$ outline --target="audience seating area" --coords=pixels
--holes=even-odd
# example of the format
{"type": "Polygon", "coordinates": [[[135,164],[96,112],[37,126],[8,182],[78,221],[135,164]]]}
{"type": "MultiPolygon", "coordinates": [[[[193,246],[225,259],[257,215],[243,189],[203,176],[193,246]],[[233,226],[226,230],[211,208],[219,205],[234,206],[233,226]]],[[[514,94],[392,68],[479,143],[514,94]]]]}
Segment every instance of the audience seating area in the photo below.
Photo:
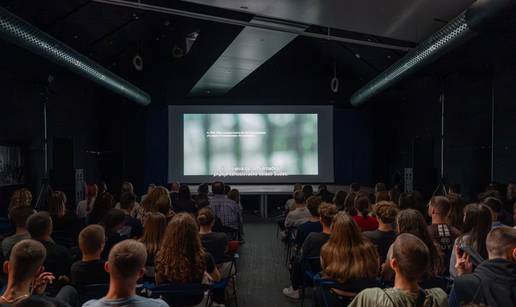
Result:
{"type": "MultiPolygon", "coordinates": [[[[173,182],[170,187],[150,186],[145,196],[136,197],[131,183],[125,181],[117,197],[93,184],[86,187],[86,196],[72,210],[64,192],[53,191],[42,209],[37,211],[33,209],[32,193],[26,189],[16,190],[11,197],[8,217],[0,221],[3,235],[1,254],[5,261],[0,306],[238,306],[239,248],[244,243],[242,208],[238,191],[220,182],[211,183],[211,192],[191,194],[188,186],[173,182]]],[[[504,197],[498,185],[491,184],[475,201],[467,204],[457,185],[426,200],[418,193],[402,193],[396,186],[389,190],[384,183],[378,183],[373,194],[364,192],[358,184],[352,184],[349,191],[328,191],[325,185],[320,185],[315,193],[311,185],[295,185],[291,199],[285,203],[284,214],[277,219],[277,240],[284,242],[285,258],[274,260],[284,263],[290,273],[290,283],[281,292],[294,304],[328,307],[347,306],[516,306],[516,201],[516,189],[510,184],[504,197]]]]}

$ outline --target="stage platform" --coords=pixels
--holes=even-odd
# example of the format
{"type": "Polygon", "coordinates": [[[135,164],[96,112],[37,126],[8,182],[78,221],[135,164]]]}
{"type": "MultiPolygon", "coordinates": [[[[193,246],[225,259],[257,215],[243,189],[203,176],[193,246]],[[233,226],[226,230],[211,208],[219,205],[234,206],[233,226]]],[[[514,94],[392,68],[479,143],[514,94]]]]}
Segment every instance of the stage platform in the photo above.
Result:
{"type": "MultiPolygon", "coordinates": [[[[268,195],[290,195],[293,193],[293,189],[294,185],[285,185],[281,184],[269,185],[247,185],[229,184],[232,189],[238,189],[241,195],[251,195],[260,197],[260,216],[267,218],[268,216],[268,195]]],[[[327,187],[330,192],[335,193],[340,190],[345,190],[343,191],[349,192],[350,188],[349,185],[341,185],[327,184],[327,187]]],[[[196,194],[199,185],[188,185],[193,194],[196,194]]],[[[371,193],[373,189],[369,187],[363,187],[360,189],[371,193]]],[[[318,185],[313,185],[314,193],[317,193],[318,185]]]]}

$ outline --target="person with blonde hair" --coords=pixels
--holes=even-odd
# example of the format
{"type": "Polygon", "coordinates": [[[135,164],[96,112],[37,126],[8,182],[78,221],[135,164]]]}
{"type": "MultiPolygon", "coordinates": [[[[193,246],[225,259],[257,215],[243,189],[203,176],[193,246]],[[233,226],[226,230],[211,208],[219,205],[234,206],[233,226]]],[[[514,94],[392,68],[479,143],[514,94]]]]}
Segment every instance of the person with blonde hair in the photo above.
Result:
{"type": "Polygon", "coordinates": [[[26,188],[23,188],[15,190],[10,199],[8,210],[9,210],[15,207],[21,206],[25,206],[32,207],[32,193],[26,188]]]}
{"type": "MultiPolygon", "coordinates": [[[[176,284],[199,283],[209,283],[210,280],[219,281],[220,275],[212,255],[206,252],[202,245],[197,225],[193,217],[187,213],[179,213],[173,217],[166,229],[162,244],[157,254],[155,265],[155,273],[156,285],[170,283],[176,284]]],[[[189,297],[185,302],[177,302],[178,305],[185,306],[189,306],[198,304],[204,300],[204,296],[189,297]]]]}
{"type": "Polygon", "coordinates": [[[322,269],[321,276],[324,279],[330,279],[339,283],[341,287],[332,289],[342,300],[349,300],[362,290],[376,284],[376,278],[378,274],[380,262],[377,250],[373,244],[364,236],[356,223],[351,216],[344,212],[340,212],[333,217],[330,239],[321,247],[321,265],[322,269]]]}
{"type": "Polygon", "coordinates": [[[150,212],[157,212],[156,203],[159,199],[163,197],[167,197],[170,202],[170,199],[169,192],[165,187],[161,186],[157,186],[148,194],[142,202],[141,205],[145,213],[150,212]]]}
{"type": "Polygon", "coordinates": [[[145,275],[146,277],[154,279],[155,275],[155,259],[158,252],[161,247],[161,245],[165,232],[167,225],[167,220],[166,216],[158,212],[153,213],[149,213],[146,217],[143,234],[139,241],[143,243],[146,249],[147,253],[146,270],[145,275]]]}

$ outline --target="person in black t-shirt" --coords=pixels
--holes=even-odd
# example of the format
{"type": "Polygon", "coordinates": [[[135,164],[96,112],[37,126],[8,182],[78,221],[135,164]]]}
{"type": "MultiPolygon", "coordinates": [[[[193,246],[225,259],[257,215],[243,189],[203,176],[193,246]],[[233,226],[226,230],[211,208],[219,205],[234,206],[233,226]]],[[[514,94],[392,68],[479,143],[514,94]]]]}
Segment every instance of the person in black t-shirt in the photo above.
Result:
{"type": "Polygon", "coordinates": [[[207,207],[200,210],[197,217],[198,224],[200,225],[200,229],[199,233],[201,238],[202,245],[218,262],[223,260],[226,256],[228,241],[227,235],[223,232],[213,232],[212,229],[215,223],[215,217],[211,208],[207,207]]]}
{"type": "Polygon", "coordinates": [[[109,282],[109,276],[104,267],[105,262],[101,258],[101,254],[105,244],[105,235],[103,227],[99,225],[89,225],[80,232],[79,237],[79,246],[82,253],[82,260],[74,263],[71,268],[71,278],[73,285],[80,286],[96,284],[104,284],[109,282]]]}
{"type": "Polygon", "coordinates": [[[380,263],[384,263],[390,246],[394,241],[396,237],[396,233],[393,228],[393,224],[395,221],[398,211],[397,206],[393,202],[387,201],[381,201],[375,205],[374,210],[379,225],[378,229],[371,231],[367,231],[363,232],[363,235],[371,240],[372,243],[376,245],[380,258],[380,263]]]}
{"type": "Polygon", "coordinates": [[[319,211],[319,207],[322,201],[320,197],[312,196],[307,199],[307,208],[310,212],[311,216],[308,221],[298,226],[297,230],[297,234],[295,239],[296,245],[300,247],[303,243],[308,235],[313,232],[322,232],[322,225],[320,221],[319,211]]]}
{"type": "Polygon", "coordinates": [[[174,212],[178,213],[181,212],[194,213],[196,212],[195,203],[191,197],[191,193],[189,187],[185,184],[181,184],[178,191],[178,195],[177,200],[173,201],[172,200],[172,205],[174,212]]]}
{"type": "Polygon", "coordinates": [[[119,234],[120,229],[123,227],[125,221],[126,215],[122,210],[118,209],[111,209],[104,218],[102,223],[104,227],[106,236],[106,241],[104,249],[102,253],[102,259],[107,260],[110,251],[113,246],[118,243],[129,238],[119,234]]]}
{"type": "Polygon", "coordinates": [[[120,208],[125,214],[125,218],[124,223],[122,227],[119,231],[120,235],[130,238],[139,238],[143,233],[143,228],[140,220],[132,216],[132,212],[136,204],[136,195],[133,193],[123,193],[120,199],[120,208]]]}
{"type": "Polygon", "coordinates": [[[291,277],[292,286],[283,289],[283,294],[294,299],[299,299],[300,297],[299,289],[302,283],[304,274],[302,264],[303,258],[308,258],[319,257],[321,248],[329,239],[331,231],[331,225],[333,218],[338,212],[336,205],[322,204],[319,208],[320,221],[323,227],[322,232],[313,232],[308,235],[303,244],[301,250],[301,257],[295,257],[292,262],[291,277]]]}
{"type": "Polygon", "coordinates": [[[51,238],[53,227],[51,217],[47,212],[42,211],[31,215],[27,221],[27,229],[33,239],[41,242],[46,249],[46,258],[44,264],[46,270],[54,274],[57,278],[61,278],[61,276],[70,276],[70,267],[72,263],[72,256],[68,249],[63,246],[56,244],[51,238]]]}

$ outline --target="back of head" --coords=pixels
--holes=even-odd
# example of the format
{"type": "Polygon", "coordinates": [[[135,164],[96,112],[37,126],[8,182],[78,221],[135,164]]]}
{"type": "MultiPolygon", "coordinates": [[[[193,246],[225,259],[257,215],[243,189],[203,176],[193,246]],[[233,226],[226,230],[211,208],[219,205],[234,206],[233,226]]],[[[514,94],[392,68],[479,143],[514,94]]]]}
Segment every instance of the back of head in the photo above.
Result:
{"type": "Polygon", "coordinates": [[[203,207],[205,208],[200,209],[197,216],[197,220],[200,226],[210,226],[214,221],[215,217],[211,208],[207,207],[203,207]]]}
{"type": "Polygon", "coordinates": [[[395,188],[390,189],[388,193],[389,195],[389,199],[396,204],[398,204],[399,203],[400,193],[399,189],[397,187],[393,187],[395,188]]]}
{"type": "Polygon", "coordinates": [[[229,185],[225,184],[224,189],[224,194],[226,194],[226,195],[231,191],[231,187],[229,185]]]}
{"type": "Polygon", "coordinates": [[[382,201],[378,203],[377,203],[374,208],[374,212],[376,216],[382,223],[387,224],[391,224],[395,222],[396,218],[397,215],[399,211],[395,203],[388,201],[382,201]]]}
{"type": "Polygon", "coordinates": [[[354,205],[356,210],[361,213],[364,218],[367,218],[369,213],[370,202],[368,197],[366,196],[360,196],[355,199],[355,201],[354,205]]]}
{"type": "Polygon", "coordinates": [[[304,195],[304,199],[306,200],[311,196],[313,195],[313,189],[312,185],[308,184],[306,185],[304,185],[302,189],[304,195]]]}
{"type": "Polygon", "coordinates": [[[321,191],[320,190],[319,197],[320,197],[322,202],[328,203],[332,203],[333,201],[333,194],[327,190],[325,189],[321,191]]]}
{"type": "Polygon", "coordinates": [[[344,202],[344,206],[343,210],[347,212],[348,214],[352,215],[356,215],[355,204],[355,200],[357,197],[357,193],[355,192],[350,192],[346,197],[344,202]]]}
{"type": "Polygon", "coordinates": [[[377,203],[383,201],[390,201],[389,191],[380,191],[375,193],[375,203],[377,203]]]}
{"type": "Polygon", "coordinates": [[[335,195],[333,201],[335,205],[339,208],[343,209],[345,200],[348,194],[344,191],[343,190],[339,190],[335,195]]]}
{"type": "Polygon", "coordinates": [[[348,279],[373,278],[377,276],[379,265],[379,259],[376,247],[368,240],[363,237],[360,229],[351,216],[344,212],[338,212],[333,219],[331,234],[329,240],[325,243],[321,249],[321,257],[325,266],[323,269],[323,275],[328,278],[334,279],[341,283],[345,283],[348,279]]]}
{"type": "Polygon", "coordinates": [[[32,194],[29,189],[24,188],[19,189],[15,190],[10,199],[9,206],[9,210],[12,208],[19,206],[27,206],[31,207],[32,205],[32,194]]]}
{"type": "Polygon", "coordinates": [[[46,249],[40,242],[33,240],[23,240],[15,244],[11,252],[9,260],[9,267],[15,282],[16,283],[26,282],[28,280],[33,280],[41,267],[46,257],[46,249]]]}
{"type": "Polygon", "coordinates": [[[121,195],[123,195],[125,193],[134,193],[134,189],[132,183],[127,181],[126,181],[122,183],[121,188],[121,195]]]}
{"type": "Polygon", "coordinates": [[[320,184],[318,187],[318,191],[319,195],[322,191],[327,191],[327,185],[325,184],[320,184]]]}
{"type": "Polygon", "coordinates": [[[303,191],[299,190],[297,190],[294,194],[294,200],[296,204],[303,204],[305,201],[305,195],[303,191]]]}
{"type": "Polygon", "coordinates": [[[312,216],[315,217],[319,217],[319,206],[320,206],[322,201],[320,197],[314,196],[312,196],[307,199],[307,208],[312,216]]]}
{"type": "Polygon", "coordinates": [[[487,197],[481,202],[485,205],[494,213],[498,213],[501,211],[502,207],[502,203],[498,198],[492,197],[487,197]]]}
{"type": "Polygon", "coordinates": [[[240,194],[239,190],[235,189],[231,189],[227,194],[228,199],[230,199],[236,202],[236,203],[240,203],[240,194]]]}
{"type": "Polygon", "coordinates": [[[205,195],[199,195],[196,200],[196,206],[198,210],[203,208],[209,206],[209,200],[207,196],[205,195]]]}
{"type": "Polygon", "coordinates": [[[468,205],[464,208],[464,222],[462,230],[463,234],[468,234],[464,238],[468,244],[477,250],[484,258],[488,258],[486,244],[486,239],[489,232],[491,230],[492,218],[490,209],[486,206],[482,204],[477,204],[473,203],[468,205]]]}
{"type": "Polygon", "coordinates": [[[144,209],[146,211],[156,211],[154,207],[155,207],[156,202],[162,197],[166,197],[170,198],[169,192],[165,187],[161,186],[157,186],[157,187],[153,189],[151,193],[146,196],[141,205],[144,209]]]}
{"type": "Polygon", "coordinates": [[[180,183],[176,181],[175,181],[171,183],[170,184],[171,192],[178,192],[180,187],[180,183]]]}
{"type": "Polygon", "coordinates": [[[320,219],[323,225],[330,227],[332,223],[334,217],[338,212],[337,207],[332,204],[328,204],[324,203],[326,204],[321,204],[319,207],[319,213],[320,219]]]}
{"type": "Polygon", "coordinates": [[[32,214],[27,220],[26,227],[32,238],[37,239],[42,239],[48,236],[52,233],[52,221],[50,215],[46,212],[42,211],[37,213],[32,214]]]}
{"type": "Polygon", "coordinates": [[[79,242],[79,246],[83,254],[91,255],[101,251],[105,243],[105,232],[103,227],[99,225],[90,225],[86,227],[80,232],[78,240],[79,242]]]}
{"type": "Polygon", "coordinates": [[[142,269],[143,269],[146,262],[147,255],[145,247],[142,243],[134,240],[124,240],[113,247],[109,253],[108,262],[110,270],[110,275],[114,278],[124,279],[137,278],[142,269]]]}
{"type": "Polygon", "coordinates": [[[178,194],[179,198],[179,199],[184,200],[190,200],[191,198],[191,194],[189,186],[185,184],[181,184],[179,188],[178,194]]]}
{"type": "Polygon", "coordinates": [[[352,183],[350,186],[352,192],[359,192],[361,187],[360,184],[356,183],[352,183]]]}
{"type": "Polygon", "coordinates": [[[393,244],[393,253],[392,258],[396,260],[399,272],[401,275],[411,281],[418,281],[422,279],[424,275],[428,270],[431,262],[431,257],[430,252],[426,244],[421,239],[410,233],[403,233],[398,236],[393,244]]]}
{"type": "Polygon", "coordinates": [[[512,257],[516,257],[516,229],[508,227],[499,227],[490,231],[487,237],[486,243],[489,259],[494,259],[499,258],[506,259],[511,261],[516,262],[516,259],[512,257]]]}
{"type": "Polygon", "coordinates": [[[208,195],[209,193],[209,185],[207,183],[203,183],[199,185],[198,190],[198,194],[201,195],[208,195]]]}
{"type": "Polygon", "coordinates": [[[19,206],[17,207],[13,207],[9,212],[9,217],[11,222],[15,227],[24,228],[26,227],[26,223],[28,218],[33,214],[35,213],[34,209],[31,208],[33,207],[25,206],[19,206]]]}
{"type": "Polygon", "coordinates": [[[447,197],[450,204],[450,210],[448,215],[447,218],[448,223],[458,229],[462,229],[463,221],[463,217],[464,203],[459,195],[455,194],[448,194],[447,197]]]}
{"type": "Polygon", "coordinates": [[[377,182],[379,183],[376,183],[375,188],[375,192],[378,192],[387,191],[387,189],[385,183],[381,182],[377,182]]]}
{"type": "Polygon", "coordinates": [[[146,218],[144,226],[144,231],[142,237],[140,241],[145,245],[148,255],[155,255],[158,251],[161,245],[161,242],[164,235],[167,224],[167,219],[164,214],[158,213],[149,213],[146,218]]]}
{"type": "Polygon", "coordinates": [[[127,210],[131,210],[134,206],[136,202],[136,196],[134,193],[130,192],[125,192],[127,193],[123,193],[120,198],[120,208],[127,210]]]}
{"type": "Polygon", "coordinates": [[[121,210],[115,208],[108,211],[103,220],[102,223],[104,227],[106,232],[115,231],[116,228],[124,223],[126,217],[125,213],[121,210]]]}
{"type": "Polygon", "coordinates": [[[171,207],[171,200],[169,194],[161,196],[154,204],[150,211],[153,212],[158,212],[163,214],[166,216],[170,213],[171,207]]]}
{"type": "Polygon", "coordinates": [[[448,214],[450,210],[450,204],[449,199],[443,196],[435,196],[433,197],[432,197],[429,203],[429,206],[431,206],[439,216],[446,217],[448,214]]]}
{"type": "Polygon", "coordinates": [[[302,184],[298,183],[294,185],[293,193],[294,192],[298,190],[302,190],[303,186],[302,184]]]}
{"type": "Polygon", "coordinates": [[[48,205],[48,212],[52,215],[59,216],[63,216],[65,213],[67,199],[65,193],[61,191],[55,191],[51,193],[50,198],[48,205]]]}
{"type": "Polygon", "coordinates": [[[216,181],[212,183],[212,193],[215,195],[224,195],[224,183],[220,181],[216,181]]]}
{"type": "Polygon", "coordinates": [[[173,217],[166,229],[161,247],[156,258],[156,270],[170,282],[187,282],[194,280],[202,279],[205,268],[205,253],[201,243],[197,225],[194,219],[190,214],[184,213],[179,213],[173,217]]]}

